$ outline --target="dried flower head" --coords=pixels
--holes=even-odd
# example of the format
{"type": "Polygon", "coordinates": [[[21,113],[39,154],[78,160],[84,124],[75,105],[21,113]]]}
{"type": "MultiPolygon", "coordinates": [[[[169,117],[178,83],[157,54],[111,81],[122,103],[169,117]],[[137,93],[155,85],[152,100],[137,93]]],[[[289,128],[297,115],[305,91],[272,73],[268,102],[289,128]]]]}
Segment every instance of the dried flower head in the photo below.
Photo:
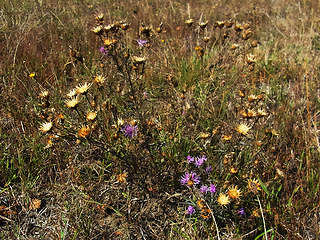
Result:
{"type": "Polygon", "coordinates": [[[256,62],[256,59],[254,55],[253,54],[249,54],[247,57],[247,62],[248,64],[252,64],[256,62]]]}
{"type": "Polygon", "coordinates": [[[198,207],[201,209],[205,208],[206,206],[205,200],[201,199],[200,198],[197,202],[198,207]]]}
{"type": "Polygon", "coordinates": [[[203,36],[203,40],[205,43],[209,42],[210,38],[211,37],[206,36],[204,38],[203,36]]]}
{"type": "Polygon", "coordinates": [[[249,102],[253,102],[253,101],[257,100],[257,96],[253,94],[252,94],[248,96],[248,100],[249,102]]]}
{"type": "Polygon", "coordinates": [[[104,18],[104,14],[103,13],[101,13],[99,14],[94,18],[99,22],[103,22],[104,18]]]}
{"type": "Polygon", "coordinates": [[[234,27],[235,31],[242,31],[243,27],[240,25],[242,24],[236,23],[234,27]]]}
{"type": "Polygon", "coordinates": [[[53,125],[51,121],[41,124],[40,128],[38,129],[44,133],[48,132],[52,129],[53,125]]]}
{"type": "Polygon", "coordinates": [[[248,186],[249,190],[251,190],[254,194],[258,194],[258,191],[261,191],[261,189],[259,181],[256,179],[249,179],[248,182],[248,186]]]}
{"type": "Polygon", "coordinates": [[[80,137],[84,137],[83,138],[89,135],[90,131],[90,127],[88,126],[83,126],[79,129],[78,134],[78,136],[80,137]]]}
{"type": "Polygon", "coordinates": [[[87,81],[85,84],[77,86],[76,88],[76,92],[79,94],[87,94],[88,91],[91,86],[91,84],[87,84],[87,81]]]}
{"type": "Polygon", "coordinates": [[[86,118],[88,121],[92,121],[96,118],[97,114],[96,112],[88,112],[86,116],[86,118]]]}
{"type": "Polygon", "coordinates": [[[104,79],[106,78],[100,75],[98,75],[94,78],[94,82],[98,84],[98,86],[102,86],[104,83],[106,79],[104,79]]]}
{"type": "Polygon", "coordinates": [[[159,33],[163,32],[162,31],[162,29],[163,23],[161,22],[159,26],[159,27],[156,28],[156,32],[159,33]]]}
{"type": "Polygon", "coordinates": [[[222,136],[222,139],[226,141],[227,141],[231,140],[232,136],[231,134],[226,134],[222,136]]]}
{"type": "Polygon", "coordinates": [[[201,211],[201,217],[205,219],[206,219],[210,218],[211,214],[211,210],[208,208],[202,208],[201,211]]]}
{"type": "Polygon", "coordinates": [[[242,35],[242,37],[244,40],[248,40],[251,36],[252,32],[250,29],[248,29],[244,31],[242,35]]]}
{"type": "Polygon", "coordinates": [[[91,30],[95,33],[95,34],[100,35],[103,33],[103,27],[100,25],[95,27],[91,30]]]}
{"type": "Polygon", "coordinates": [[[153,31],[153,30],[152,26],[145,26],[142,22],[140,30],[141,34],[145,34],[145,35],[148,39],[151,35],[153,31]]]}
{"type": "Polygon", "coordinates": [[[200,136],[202,139],[207,139],[210,135],[210,133],[206,133],[202,132],[201,131],[200,136]]]}
{"type": "Polygon", "coordinates": [[[243,135],[247,135],[249,130],[250,130],[250,127],[245,124],[239,124],[236,129],[236,131],[237,131],[243,135]]]}
{"type": "Polygon", "coordinates": [[[133,56],[133,62],[137,64],[141,64],[145,62],[146,61],[145,57],[141,57],[133,56]]]}
{"type": "Polygon", "coordinates": [[[64,120],[65,119],[63,114],[61,113],[60,113],[56,115],[55,120],[54,120],[56,124],[63,124],[64,120]]]}
{"type": "Polygon", "coordinates": [[[218,198],[217,200],[220,205],[224,206],[229,204],[230,203],[230,199],[229,196],[228,196],[225,194],[221,193],[218,198]]]}
{"type": "Polygon", "coordinates": [[[66,106],[69,108],[74,108],[78,105],[80,101],[78,97],[73,97],[75,98],[70,99],[72,100],[66,101],[66,106]]]}
{"type": "Polygon", "coordinates": [[[233,22],[231,21],[227,21],[226,20],[225,25],[227,28],[231,28],[233,26],[233,22]]]}
{"type": "Polygon", "coordinates": [[[128,173],[126,172],[124,172],[122,173],[118,175],[117,174],[117,178],[118,182],[122,183],[126,183],[126,179],[128,175],[128,173]]]}
{"type": "Polygon", "coordinates": [[[129,24],[125,23],[121,23],[120,26],[121,29],[123,30],[127,30],[129,28],[129,24]]]}
{"type": "Polygon", "coordinates": [[[231,186],[230,188],[229,186],[228,194],[231,199],[238,199],[242,194],[240,190],[239,190],[237,186],[231,186]]]}
{"type": "Polygon", "coordinates": [[[112,39],[106,38],[107,39],[103,39],[105,40],[103,41],[105,46],[107,46],[108,47],[113,45],[117,43],[117,40],[116,39],[112,39]]]}
{"type": "Polygon", "coordinates": [[[267,112],[266,111],[262,109],[258,109],[257,111],[257,115],[258,117],[262,117],[267,116],[267,112]]]}
{"type": "Polygon", "coordinates": [[[40,98],[44,99],[48,99],[49,95],[49,93],[46,89],[45,91],[42,91],[39,95],[40,98]]]}
{"type": "Polygon", "coordinates": [[[116,32],[117,30],[117,26],[114,24],[110,24],[106,26],[105,25],[104,29],[107,33],[111,31],[112,32],[116,32]]]}
{"type": "Polygon", "coordinates": [[[252,40],[251,43],[251,47],[257,47],[258,45],[258,41],[256,40],[252,40]]]}
{"type": "Polygon", "coordinates": [[[223,28],[225,24],[225,22],[223,21],[216,21],[215,26],[221,28],[223,28]]]}
{"type": "Polygon", "coordinates": [[[252,118],[257,116],[256,110],[255,112],[253,109],[248,109],[247,111],[243,116],[243,117],[248,118],[252,118]]]}
{"type": "Polygon", "coordinates": [[[77,93],[76,94],[76,89],[71,89],[69,93],[67,95],[68,98],[73,98],[77,93]]]}
{"type": "Polygon", "coordinates": [[[239,48],[239,44],[232,44],[231,49],[234,50],[238,48],[239,48]]]}
{"type": "Polygon", "coordinates": [[[200,22],[199,25],[201,29],[205,29],[207,27],[208,21],[204,21],[206,22],[200,22]]]}
{"type": "Polygon", "coordinates": [[[237,173],[238,171],[236,168],[232,167],[230,167],[230,173],[233,174],[237,173]]]}
{"type": "Polygon", "coordinates": [[[185,22],[189,28],[190,27],[191,27],[194,21],[193,19],[189,19],[185,20],[185,22]]]}

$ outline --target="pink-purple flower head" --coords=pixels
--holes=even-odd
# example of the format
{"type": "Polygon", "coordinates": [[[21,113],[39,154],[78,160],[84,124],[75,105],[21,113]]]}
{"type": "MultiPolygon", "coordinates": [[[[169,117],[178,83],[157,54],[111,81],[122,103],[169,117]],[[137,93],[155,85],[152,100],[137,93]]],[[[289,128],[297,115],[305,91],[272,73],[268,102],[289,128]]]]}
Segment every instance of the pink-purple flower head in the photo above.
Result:
{"type": "Polygon", "coordinates": [[[187,185],[191,187],[192,186],[197,185],[201,182],[200,179],[199,175],[198,177],[196,173],[191,171],[190,173],[188,172],[187,172],[181,177],[180,182],[183,185],[187,185]]]}
{"type": "Polygon", "coordinates": [[[216,188],[215,185],[211,184],[210,187],[209,191],[212,193],[215,193],[216,192],[216,188]]]}
{"type": "Polygon", "coordinates": [[[240,208],[238,212],[241,216],[246,216],[246,211],[245,213],[244,208],[240,208]]]}
{"type": "Polygon", "coordinates": [[[207,160],[206,156],[200,156],[202,157],[197,157],[194,164],[198,167],[200,167],[206,160],[207,162],[207,160]]]}
{"type": "Polygon", "coordinates": [[[208,165],[205,170],[206,173],[208,173],[212,171],[212,167],[209,165],[208,165]]]}
{"type": "Polygon", "coordinates": [[[130,124],[127,124],[123,125],[123,126],[121,130],[124,134],[127,137],[132,138],[136,136],[137,136],[138,128],[138,126],[134,126],[130,124]]]}
{"type": "Polygon", "coordinates": [[[188,156],[187,157],[188,164],[191,164],[189,163],[194,162],[194,157],[191,157],[190,155],[188,156]]]}
{"type": "Polygon", "coordinates": [[[138,44],[140,47],[144,47],[147,42],[147,40],[139,40],[141,39],[137,40],[138,44]]]}
{"type": "Polygon", "coordinates": [[[203,184],[200,188],[200,192],[205,195],[205,193],[206,195],[208,191],[209,193],[209,189],[210,190],[208,186],[204,185],[203,184]]]}
{"type": "Polygon", "coordinates": [[[187,210],[187,214],[192,215],[195,213],[195,210],[193,206],[189,206],[187,210]]]}
{"type": "Polygon", "coordinates": [[[108,53],[108,50],[102,46],[100,48],[100,52],[104,54],[105,55],[109,54],[108,53]]]}

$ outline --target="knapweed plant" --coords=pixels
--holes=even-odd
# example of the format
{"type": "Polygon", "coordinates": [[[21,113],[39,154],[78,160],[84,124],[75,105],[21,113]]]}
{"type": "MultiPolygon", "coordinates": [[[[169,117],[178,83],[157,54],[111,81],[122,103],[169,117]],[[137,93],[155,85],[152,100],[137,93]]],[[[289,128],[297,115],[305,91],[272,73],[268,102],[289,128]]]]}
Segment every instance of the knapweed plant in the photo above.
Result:
{"type": "Polygon", "coordinates": [[[90,1],[40,1],[5,1],[1,10],[0,73],[1,102],[0,117],[0,236],[5,239],[262,239],[316,239],[319,234],[319,142],[319,33],[319,5],[317,1],[228,1],[188,1],[90,1]]]}

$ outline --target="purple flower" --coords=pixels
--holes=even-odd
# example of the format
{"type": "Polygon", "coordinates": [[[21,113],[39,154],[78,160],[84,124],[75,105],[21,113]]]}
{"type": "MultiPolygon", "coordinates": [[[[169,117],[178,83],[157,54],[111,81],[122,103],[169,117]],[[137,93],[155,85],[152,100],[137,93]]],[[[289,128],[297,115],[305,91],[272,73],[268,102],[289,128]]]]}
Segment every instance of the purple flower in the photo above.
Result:
{"type": "Polygon", "coordinates": [[[202,157],[198,157],[195,162],[195,164],[198,168],[199,167],[207,160],[206,156],[200,156],[202,157]]]}
{"type": "Polygon", "coordinates": [[[206,173],[208,173],[212,171],[212,167],[210,165],[208,166],[207,167],[205,170],[206,173]]]}
{"type": "Polygon", "coordinates": [[[203,194],[207,194],[207,193],[209,190],[208,186],[204,185],[202,185],[200,189],[200,192],[203,194]]]}
{"type": "Polygon", "coordinates": [[[212,193],[215,193],[216,192],[216,188],[215,185],[211,184],[210,186],[210,190],[208,190],[212,193]]]}
{"type": "Polygon", "coordinates": [[[195,211],[194,207],[190,206],[189,206],[187,210],[187,214],[191,215],[195,213],[195,211]]]}
{"type": "Polygon", "coordinates": [[[100,48],[100,52],[104,54],[105,55],[109,54],[108,53],[108,50],[102,46],[100,48]]]}
{"type": "Polygon", "coordinates": [[[141,39],[137,40],[138,43],[140,47],[144,47],[144,46],[147,42],[147,40],[139,40],[141,39]]]}
{"type": "Polygon", "coordinates": [[[241,209],[237,212],[242,216],[246,216],[246,214],[244,210],[244,208],[239,208],[241,209]]]}
{"type": "Polygon", "coordinates": [[[188,157],[187,155],[187,159],[188,163],[189,164],[194,161],[194,158],[189,155],[188,157]]]}
{"type": "Polygon", "coordinates": [[[122,128],[121,130],[124,134],[126,137],[133,138],[135,136],[137,136],[138,128],[137,126],[134,126],[130,124],[125,124],[122,128]]]}
{"type": "Polygon", "coordinates": [[[148,93],[145,91],[143,94],[143,98],[146,99],[148,98],[148,93]]]}
{"type": "Polygon", "coordinates": [[[197,174],[191,171],[190,173],[188,172],[185,173],[184,176],[181,177],[180,182],[182,185],[186,185],[191,186],[199,184],[201,181],[200,182],[200,177],[197,176],[197,174]]]}

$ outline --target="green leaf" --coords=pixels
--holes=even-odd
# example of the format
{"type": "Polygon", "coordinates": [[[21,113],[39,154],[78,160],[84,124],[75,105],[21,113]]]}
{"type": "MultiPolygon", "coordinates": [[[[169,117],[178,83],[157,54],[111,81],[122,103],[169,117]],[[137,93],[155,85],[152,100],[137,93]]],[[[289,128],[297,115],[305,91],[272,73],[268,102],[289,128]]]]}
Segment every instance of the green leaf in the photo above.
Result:
{"type": "Polygon", "coordinates": [[[267,186],[259,179],[261,178],[258,178],[260,184],[262,188],[267,194],[267,195],[271,196],[271,195],[268,189],[267,190],[267,186]]]}

